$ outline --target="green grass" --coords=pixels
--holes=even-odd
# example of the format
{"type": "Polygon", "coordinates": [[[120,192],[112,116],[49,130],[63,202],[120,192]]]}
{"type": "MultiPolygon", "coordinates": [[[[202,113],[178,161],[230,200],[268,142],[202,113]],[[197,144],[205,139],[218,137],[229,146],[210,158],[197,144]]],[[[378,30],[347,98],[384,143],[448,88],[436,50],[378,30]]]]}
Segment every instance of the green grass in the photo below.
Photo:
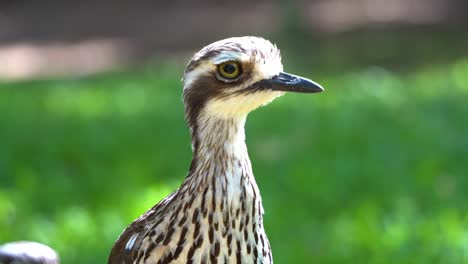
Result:
{"type": "MultiPolygon", "coordinates": [[[[335,70],[330,67],[312,71],[304,65],[298,71],[317,80],[327,88],[325,93],[314,95],[290,94],[251,114],[246,126],[247,140],[255,174],[264,200],[266,226],[277,263],[468,263],[468,57],[459,56],[440,63],[417,65],[405,70],[395,68],[360,65],[347,71],[335,70]]],[[[191,157],[189,134],[183,119],[180,76],[184,65],[163,64],[129,71],[84,78],[6,83],[0,85],[0,242],[24,239],[45,242],[59,251],[63,263],[105,263],[112,244],[126,225],[178,186],[186,175],[191,157]]]]}

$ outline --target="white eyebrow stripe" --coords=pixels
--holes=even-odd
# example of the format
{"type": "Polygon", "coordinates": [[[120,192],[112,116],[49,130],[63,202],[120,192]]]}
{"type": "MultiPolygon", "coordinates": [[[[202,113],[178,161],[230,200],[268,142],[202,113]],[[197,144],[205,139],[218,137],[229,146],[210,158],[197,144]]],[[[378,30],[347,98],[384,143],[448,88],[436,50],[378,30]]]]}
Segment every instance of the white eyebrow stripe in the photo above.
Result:
{"type": "Polygon", "coordinates": [[[184,89],[187,87],[191,86],[193,82],[199,78],[204,73],[209,71],[212,66],[209,64],[211,63],[203,62],[197,67],[191,71],[185,74],[183,80],[184,85],[184,89]]]}
{"type": "Polygon", "coordinates": [[[229,61],[246,61],[249,57],[247,54],[235,51],[230,51],[232,52],[223,52],[218,55],[212,59],[212,62],[216,65],[229,61]]]}

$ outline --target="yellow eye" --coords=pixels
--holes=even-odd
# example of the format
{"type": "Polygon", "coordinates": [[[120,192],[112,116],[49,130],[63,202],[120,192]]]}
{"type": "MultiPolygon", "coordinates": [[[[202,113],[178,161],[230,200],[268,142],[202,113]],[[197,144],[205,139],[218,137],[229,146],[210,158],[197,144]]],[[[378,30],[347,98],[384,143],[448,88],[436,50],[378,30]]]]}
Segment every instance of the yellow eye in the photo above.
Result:
{"type": "Polygon", "coordinates": [[[230,61],[231,62],[225,62],[218,65],[218,71],[221,76],[228,79],[233,79],[239,76],[241,72],[241,69],[239,63],[230,61]]]}

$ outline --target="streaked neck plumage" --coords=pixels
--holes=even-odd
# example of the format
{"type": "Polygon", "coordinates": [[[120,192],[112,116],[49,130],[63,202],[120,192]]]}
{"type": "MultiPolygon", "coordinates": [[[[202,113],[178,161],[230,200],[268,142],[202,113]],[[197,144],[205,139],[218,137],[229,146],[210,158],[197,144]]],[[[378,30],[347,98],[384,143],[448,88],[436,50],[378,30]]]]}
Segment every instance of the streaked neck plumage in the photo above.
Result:
{"type": "Polygon", "coordinates": [[[206,115],[202,113],[198,118],[196,127],[192,131],[194,146],[194,156],[189,174],[182,187],[182,192],[197,196],[194,200],[200,210],[200,215],[208,218],[208,225],[211,229],[207,230],[210,241],[220,241],[221,255],[226,256],[227,263],[235,263],[240,260],[244,263],[272,263],[270,246],[263,225],[263,209],[259,190],[254,178],[245,142],[244,126],[246,119],[246,115],[226,118],[222,118],[211,115],[206,115]]]}
{"type": "Polygon", "coordinates": [[[245,132],[244,127],[246,119],[246,115],[238,115],[230,117],[221,117],[202,112],[197,119],[196,127],[192,131],[194,154],[189,174],[187,181],[190,181],[190,189],[196,189],[200,192],[205,187],[210,185],[218,191],[216,200],[226,202],[228,206],[236,207],[241,205],[240,199],[245,199],[245,202],[258,202],[261,207],[261,199],[259,193],[258,188],[254,179],[245,141],[245,132]]]}

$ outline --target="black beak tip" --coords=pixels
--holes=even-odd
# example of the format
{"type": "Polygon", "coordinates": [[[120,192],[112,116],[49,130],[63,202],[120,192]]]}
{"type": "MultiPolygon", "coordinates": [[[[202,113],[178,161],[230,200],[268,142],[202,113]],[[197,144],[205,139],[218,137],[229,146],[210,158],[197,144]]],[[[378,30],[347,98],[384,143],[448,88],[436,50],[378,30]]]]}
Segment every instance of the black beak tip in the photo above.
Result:
{"type": "Polygon", "coordinates": [[[323,92],[325,89],[319,84],[310,80],[304,80],[307,81],[307,86],[306,84],[305,92],[316,93],[323,92]]]}
{"type": "Polygon", "coordinates": [[[277,91],[295,92],[304,93],[318,93],[324,91],[324,88],[319,84],[313,81],[306,78],[283,72],[277,75],[270,79],[259,82],[262,87],[277,91]]]}
{"type": "Polygon", "coordinates": [[[319,84],[309,79],[302,77],[290,74],[282,73],[283,74],[279,74],[284,78],[281,79],[286,79],[285,83],[289,85],[289,90],[293,92],[312,93],[316,93],[324,91],[324,88],[319,84]]]}

